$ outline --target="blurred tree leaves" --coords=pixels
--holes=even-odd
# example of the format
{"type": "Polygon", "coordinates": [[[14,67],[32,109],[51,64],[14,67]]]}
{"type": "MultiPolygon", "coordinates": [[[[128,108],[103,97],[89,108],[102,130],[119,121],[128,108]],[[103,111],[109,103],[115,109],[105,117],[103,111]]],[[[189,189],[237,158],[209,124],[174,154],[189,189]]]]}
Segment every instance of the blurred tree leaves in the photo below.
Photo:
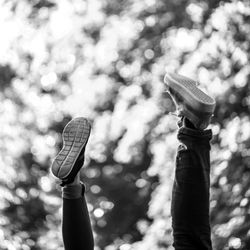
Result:
{"type": "Polygon", "coordinates": [[[10,85],[11,81],[16,75],[15,76],[15,71],[9,66],[11,65],[1,65],[0,68],[0,77],[1,75],[0,82],[0,86],[1,90],[2,90],[10,85]]]}
{"type": "Polygon", "coordinates": [[[164,90],[163,76],[166,71],[176,71],[199,80],[202,88],[206,89],[218,100],[212,126],[214,135],[211,157],[212,166],[211,179],[211,215],[214,249],[250,249],[249,198],[249,156],[250,135],[249,106],[249,25],[250,7],[248,1],[115,1],[111,0],[71,1],[24,1],[3,1],[0,12],[2,32],[4,36],[0,43],[0,113],[1,133],[0,204],[3,216],[0,221],[0,249],[63,249],[60,228],[60,193],[49,171],[50,162],[62,145],[60,134],[66,124],[71,118],[79,115],[88,117],[92,124],[92,132],[86,154],[86,167],[82,172],[82,177],[87,186],[87,196],[96,238],[96,246],[100,249],[138,249],[172,249],[170,206],[175,154],[177,145],[176,132],[176,118],[167,114],[175,108],[164,90]]]}

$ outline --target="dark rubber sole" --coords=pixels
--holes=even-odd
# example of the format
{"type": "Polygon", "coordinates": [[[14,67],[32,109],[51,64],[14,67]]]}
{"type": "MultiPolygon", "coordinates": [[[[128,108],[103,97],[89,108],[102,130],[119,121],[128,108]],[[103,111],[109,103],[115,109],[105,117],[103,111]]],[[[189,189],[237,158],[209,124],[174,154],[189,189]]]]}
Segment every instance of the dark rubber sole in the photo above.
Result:
{"type": "Polygon", "coordinates": [[[82,117],[80,117],[72,120],[66,125],[64,129],[62,134],[63,142],[63,147],[53,161],[51,167],[51,171],[55,177],[63,180],[76,175],[80,169],[75,169],[75,167],[79,168],[80,167],[75,165],[75,164],[82,150],[86,146],[90,133],[91,127],[87,119],[82,117]]]}
{"type": "Polygon", "coordinates": [[[183,76],[176,74],[165,74],[164,81],[167,85],[169,89],[170,94],[177,97],[180,101],[182,106],[182,111],[183,115],[190,119],[194,123],[196,127],[205,128],[209,124],[210,120],[215,108],[215,100],[209,96],[197,87],[197,83],[193,80],[183,76]]]}

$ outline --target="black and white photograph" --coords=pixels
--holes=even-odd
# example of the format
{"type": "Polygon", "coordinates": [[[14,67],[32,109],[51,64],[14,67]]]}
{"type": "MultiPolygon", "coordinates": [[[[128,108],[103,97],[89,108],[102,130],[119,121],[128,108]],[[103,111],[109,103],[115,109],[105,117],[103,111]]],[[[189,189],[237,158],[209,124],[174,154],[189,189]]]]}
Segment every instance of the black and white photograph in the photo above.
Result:
{"type": "Polygon", "coordinates": [[[250,0],[30,0],[0,0],[0,250],[250,250],[250,0]]]}

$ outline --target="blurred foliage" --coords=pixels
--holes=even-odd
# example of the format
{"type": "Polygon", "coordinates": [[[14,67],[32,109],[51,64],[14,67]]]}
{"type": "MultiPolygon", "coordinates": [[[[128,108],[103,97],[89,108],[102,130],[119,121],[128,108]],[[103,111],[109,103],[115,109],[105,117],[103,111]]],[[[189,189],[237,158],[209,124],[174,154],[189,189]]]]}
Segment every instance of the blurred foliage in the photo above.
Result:
{"type": "Polygon", "coordinates": [[[96,239],[96,249],[117,250],[172,249],[170,206],[174,169],[174,159],[177,145],[176,132],[176,119],[168,114],[175,108],[164,90],[163,76],[166,71],[175,71],[199,80],[201,86],[216,98],[217,105],[212,127],[214,135],[211,157],[212,168],[211,177],[211,218],[214,250],[250,249],[250,163],[249,75],[250,29],[250,1],[181,1],[147,0],[143,1],[51,0],[6,0],[1,2],[0,15],[0,98],[1,148],[0,167],[0,205],[2,212],[0,223],[0,249],[13,250],[63,249],[61,235],[61,205],[60,190],[49,170],[50,162],[62,145],[60,134],[68,121],[74,116],[87,116],[92,124],[92,131],[86,154],[86,167],[82,172],[82,178],[87,185],[87,197],[96,239]]]}

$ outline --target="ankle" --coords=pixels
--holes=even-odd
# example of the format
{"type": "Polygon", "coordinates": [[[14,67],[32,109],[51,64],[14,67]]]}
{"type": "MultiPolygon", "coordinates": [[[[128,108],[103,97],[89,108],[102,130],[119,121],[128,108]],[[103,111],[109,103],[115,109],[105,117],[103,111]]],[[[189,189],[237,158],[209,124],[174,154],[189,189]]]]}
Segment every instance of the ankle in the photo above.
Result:
{"type": "Polygon", "coordinates": [[[183,123],[184,127],[186,127],[190,129],[197,130],[197,129],[193,123],[186,117],[184,117],[183,123]]]}
{"type": "Polygon", "coordinates": [[[75,178],[74,181],[68,184],[65,184],[62,189],[62,197],[66,199],[76,199],[81,198],[84,192],[84,186],[80,181],[80,173],[78,173],[75,178]]]}
{"type": "Polygon", "coordinates": [[[62,197],[65,199],[77,199],[81,198],[84,194],[85,190],[85,187],[83,183],[80,183],[76,185],[68,185],[62,188],[62,197]]]}
{"type": "Polygon", "coordinates": [[[75,177],[74,181],[68,184],[65,184],[65,188],[67,186],[72,186],[81,184],[80,183],[80,173],[79,171],[75,177]]]}

